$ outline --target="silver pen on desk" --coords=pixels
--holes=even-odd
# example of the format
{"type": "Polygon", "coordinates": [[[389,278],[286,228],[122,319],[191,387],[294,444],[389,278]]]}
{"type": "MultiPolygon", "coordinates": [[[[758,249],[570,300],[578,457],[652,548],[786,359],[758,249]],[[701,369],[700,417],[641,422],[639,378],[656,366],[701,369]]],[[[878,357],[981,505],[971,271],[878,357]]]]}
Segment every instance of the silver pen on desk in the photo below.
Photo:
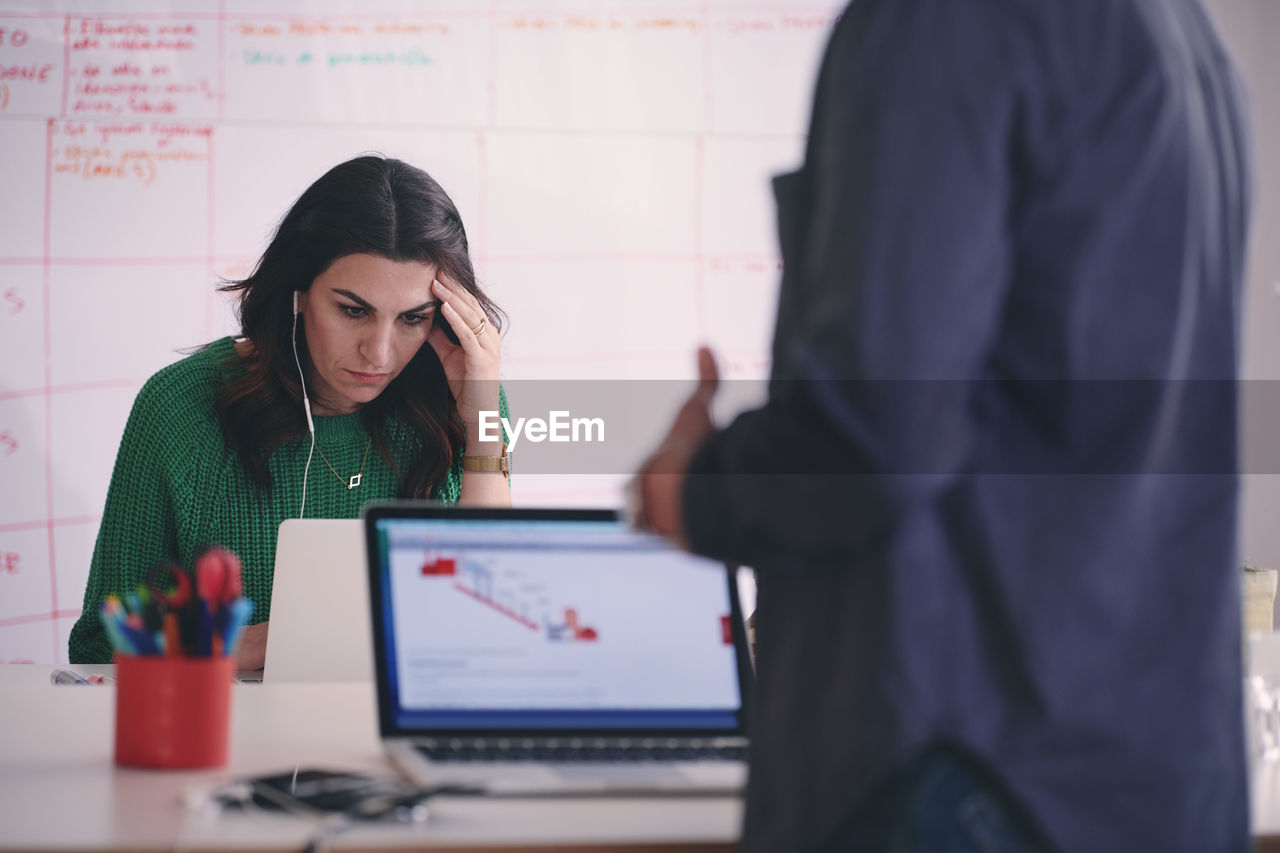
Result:
{"type": "Polygon", "coordinates": [[[74,671],[57,669],[51,672],[50,677],[51,683],[55,685],[87,685],[92,683],[74,671]]]}

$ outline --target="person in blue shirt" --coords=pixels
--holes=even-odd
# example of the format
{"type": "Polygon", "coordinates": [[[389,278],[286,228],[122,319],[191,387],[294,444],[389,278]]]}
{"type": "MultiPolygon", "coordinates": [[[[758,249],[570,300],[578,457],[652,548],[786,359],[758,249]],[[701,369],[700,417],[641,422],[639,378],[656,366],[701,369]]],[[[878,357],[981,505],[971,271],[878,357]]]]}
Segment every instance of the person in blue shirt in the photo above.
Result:
{"type": "Polygon", "coordinates": [[[757,568],[759,659],[742,850],[887,850],[1244,851],[1250,848],[1241,684],[1241,627],[1237,553],[1237,375],[1249,170],[1241,91],[1231,63],[1198,0],[854,0],[836,24],[820,71],[803,169],[775,180],[783,268],[768,402],[716,430],[709,411],[717,374],[709,351],[700,353],[702,382],[637,480],[642,521],[693,551],[757,568]]]}

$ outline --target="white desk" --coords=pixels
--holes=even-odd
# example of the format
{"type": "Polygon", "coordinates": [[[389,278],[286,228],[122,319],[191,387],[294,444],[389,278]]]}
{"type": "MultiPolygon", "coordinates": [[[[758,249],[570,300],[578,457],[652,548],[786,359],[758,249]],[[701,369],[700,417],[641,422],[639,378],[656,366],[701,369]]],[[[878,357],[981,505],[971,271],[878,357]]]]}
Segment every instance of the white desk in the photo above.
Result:
{"type": "MultiPolygon", "coordinates": [[[[284,770],[298,764],[356,770],[388,770],[377,743],[374,694],[369,684],[305,685],[236,684],[233,698],[232,753],[228,767],[213,772],[143,771],[116,768],[112,762],[114,688],[105,686],[51,686],[48,666],[0,666],[0,848],[79,850],[127,849],[260,850],[299,849],[312,830],[305,822],[283,816],[238,814],[212,819],[181,804],[183,791],[240,776],[284,770]]],[[[439,799],[431,802],[431,821],[420,827],[358,827],[337,838],[335,847],[452,850],[588,849],[687,851],[731,851],[742,815],[739,800],[725,798],[681,800],[527,800],[439,799]]],[[[1257,767],[1252,780],[1253,823],[1257,853],[1280,853],[1280,763],[1257,767]]]]}
{"type": "MultiPolygon", "coordinates": [[[[289,769],[298,764],[356,770],[389,770],[378,745],[373,690],[370,684],[303,685],[239,684],[234,686],[231,754],[228,766],[218,771],[151,771],[116,768],[112,761],[115,689],[110,686],[51,686],[50,666],[0,666],[0,848],[79,850],[125,849],[244,850],[300,849],[313,827],[297,818],[266,814],[229,814],[216,819],[182,804],[183,792],[236,777],[289,769]]],[[[735,798],[504,800],[443,798],[430,801],[431,820],[419,826],[360,826],[337,837],[334,847],[455,850],[588,849],[688,851],[732,850],[739,831],[742,804],[735,798]]]]}
{"type": "Polygon", "coordinates": [[[1255,844],[1255,853],[1280,853],[1280,763],[1272,762],[1258,764],[1251,768],[1251,820],[1255,844]]]}

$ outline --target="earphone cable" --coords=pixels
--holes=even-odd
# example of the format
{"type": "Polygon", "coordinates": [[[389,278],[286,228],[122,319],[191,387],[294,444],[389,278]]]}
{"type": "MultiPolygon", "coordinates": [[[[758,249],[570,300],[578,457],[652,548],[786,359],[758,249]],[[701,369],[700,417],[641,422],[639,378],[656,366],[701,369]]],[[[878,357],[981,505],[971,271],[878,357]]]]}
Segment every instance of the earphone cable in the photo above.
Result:
{"type": "Polygon", "coordinates": [[[305,506],[307,483],[309,473],[309,469],[316,446],[315,433],[311,433],[311,444],[306,464],[304,468],[304,477],[302,487],[302,495],[299,513],[299,518],[305,518],[305,506]]]}
{"type": "Polygon", "coordinates": [[[306,464],[304,468],[304,476],[299,514],[299,518],[305,518],[305,506],[307,482],[309,474],[309,469],[316,447],[315,429],[305,384],[305,376],[301,366],[296,344],[296,333],[299,310],[298,303],[298,291],[293,292],[293,319],[291,329],[291,338],[292,348],[300,380],[304,409],[311,438],[311,443],[306,464]]]}

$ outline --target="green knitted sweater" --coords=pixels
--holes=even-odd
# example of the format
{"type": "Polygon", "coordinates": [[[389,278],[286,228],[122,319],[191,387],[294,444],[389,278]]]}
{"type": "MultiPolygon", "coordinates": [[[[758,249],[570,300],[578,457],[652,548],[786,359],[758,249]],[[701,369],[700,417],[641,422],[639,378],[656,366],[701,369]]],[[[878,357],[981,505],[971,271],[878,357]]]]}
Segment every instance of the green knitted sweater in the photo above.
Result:
{"type": "MultiPolygon", "coordinates": [[[[121,441],[92,558],[81,616],[70,633],[69,658],[72,663],[109,663],[112,652],[98,617],[105,596],[134,590],[152,566],[168,560],[190,568],[195,552],[208,543],[232,549],[242,559],[244,592],[254,602],[252,624],[268,620],[278,524],[285,519],[298,517],[310,440],[307,433],[275,450],[268,463],[274,486],[267,493],[255,486],[223,435],[214,406],[215,390],[228,380],[227,367],[235,347],[232,338],[224,338],[156,373],[138,393],[121,441]]],[[[312,518],[354,518],[367,502],[394,499],[399,486],[393,470],[376,450],[369,451],[360,486],[349,490],[343,480],[359,471],[369,439],[358,414],[314,418],[316,447],[306,485],[305,517],[312,518]],[[320,450],[342,477],[341,481],[324,462],[320,450]]],[[[431,498],[453,504],[459,498],[462,459],[459,453],[447,475],[432,491],[431,498]]],[[[506,416],[505,394],[500,407],[506,416]]]]}

